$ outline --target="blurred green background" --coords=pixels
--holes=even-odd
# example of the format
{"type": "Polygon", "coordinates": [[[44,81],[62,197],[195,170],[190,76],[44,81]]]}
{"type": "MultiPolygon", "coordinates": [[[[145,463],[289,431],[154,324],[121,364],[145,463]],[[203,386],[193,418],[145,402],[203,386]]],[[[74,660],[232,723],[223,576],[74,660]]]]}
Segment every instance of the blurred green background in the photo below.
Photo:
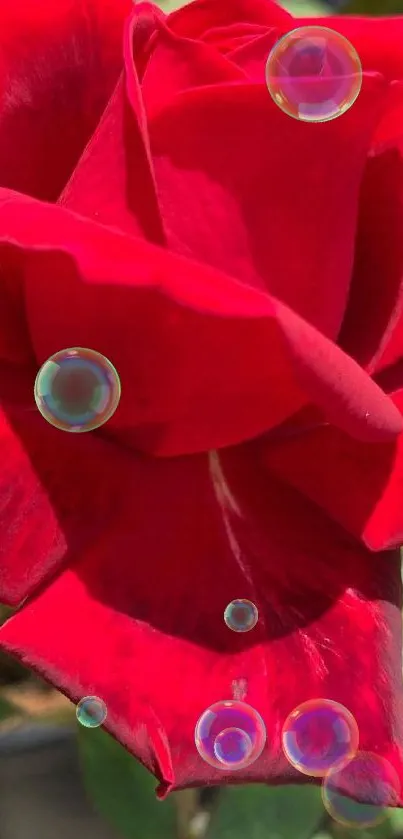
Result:
{"type": "MultiPolygon", "coordinates": [[[[385,811],[383,823],[372,829],[361,830],[345,828],[332,819],[324,809],[319,788],[310,786],[269,788],[261,785],[192,790],[173,795],[164,803],[155,801],[155,779],[135,761],[102,730],[85,729],[77,724],[74,707],[63,696],[7,657],[0,653],[0,839],[47,839],[58,833],[58,839],[125,839],[353,839],[357,837],[364,839],[403,839],[403,811],[385,811]],[[71,756],[77,752],[77,762],[71,756]]],[[[327,4],[319,0],[288,0],[282,4],[296,16],[340,14],[386,15],[403,13],[403,0],[333,0],[327,4]]],[[[168,12],[184,4],[178,0],[161,0],[161,7],[168,12]]],[[[10,612],[0,605],[0,623],[10,612]]]]}
{"type": "MultiPolygon", "coordinates": [[[[323,0],[287,0],[279,4],[285,7],[293,14],[300,17],[309,16],[326,15],[334,13],[341,14],[389,15],[395,15],[403,13],[403,0],[328,0],[328,3],[323,0]]],[[[185,4],[179,0],[161,0],[158,5],[168,12],[173,10],[185,4]]]]}

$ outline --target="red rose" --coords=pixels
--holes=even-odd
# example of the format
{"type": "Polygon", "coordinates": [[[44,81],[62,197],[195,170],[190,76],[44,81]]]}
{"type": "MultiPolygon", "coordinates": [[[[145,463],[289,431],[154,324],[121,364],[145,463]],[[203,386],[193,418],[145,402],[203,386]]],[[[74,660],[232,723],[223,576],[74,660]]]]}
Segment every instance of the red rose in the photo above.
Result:
{"type": "Polygon", "coordinates": [[[272,102],[263,77],[268,52],[282,34],[301,24],[268,0],[198,0],[167,18],[151,3],[134,7],[125,24],[122,55],[121,32],[128,2],[35,4],[19,1],[1,11],[2,77],[0,135],[1,393],[0,576],[2,601],[23,607],[0,630],[1,646],[46,677],[75,701],[95,693],[108,705],[106,728],[160,779],[159,796],[171,789],[210,783],[306,781],[287,761],[281,749],[281,730],[288,713],[305,700],[321,696],[342,703],[358,721],[361,748],[390,760],[402,779],[401,596],[399,545],[403,540],[402,401],[402,183],[402,20],[331,19],[319,22],[342,31],[359,51],[365,72],[360,96],[346,115],[325,124],[306,124],[289,118],[272,102]],[[36,369],[54,352],[74,345],[96,349],[114,362],[123,384],[120,407],[107,425],[92,434],[64,434],[44,421],[32,402],[36,369]],[[261,756],[244,771],[225,774],[204,762],[195,749],[196,720],[211,703],[241,695],[264,719],[268,740],[261,756]],[[260,619],[252,632],[236,634],[225,625],[222,612],[233,598],[248,598],[258,606],[260,619]]]}

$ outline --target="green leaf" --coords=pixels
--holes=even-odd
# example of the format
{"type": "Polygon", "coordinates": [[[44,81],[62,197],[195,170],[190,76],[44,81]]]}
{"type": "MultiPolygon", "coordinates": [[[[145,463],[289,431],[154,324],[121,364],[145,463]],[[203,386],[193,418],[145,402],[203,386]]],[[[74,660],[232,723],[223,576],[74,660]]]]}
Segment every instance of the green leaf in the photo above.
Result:
{"type": "Polygon", "coordinates": [[[342,828],[340,825],[338,830],[333,832],[333,839],[393,839],[395,832],[388,820],[374,828],[369,828],[363,830],[357,827],[355,828],[342,828]]]}
{"type": "Polygon", "coordinates": [[[321,0],[282,0],[281,5],[297,17],[324,16],[329,15],[329,7],[325,2],[321,2],[321,0]]]}
{"type": "Polygon", "coordinates": [[[21,713],[14,705],[4,698],[0,696],[0,722],[10,717],[18,715],[21,713]]]}
{"type": "Polygon", "coordinates": [[[303,787],[291,786],[269,787],[265,785],[250,785],[246,786],[230,786],[222,789],[218,805],[213,813],[206,839],[281,839],[310,839],[319,827],[324,811],[319,787],[307,785],[303,787]]]}
{"type": "Polygon", "coordinates": [[[401,14],[403,11],[403,0],[351,0],[347,4],[340,9],[340,14],[350,14],[381,15],[392,15],[401,14]]]}
{"type": "MultiPolygon", "coordinates": [[[[390,820],[389,815],[392,811],[388,809],[385,814],[385,820],[378,825],[372,828],[360,829],[358,826],[349,828],[342,825],[336,821],[331,821],[329,828],[333,839],[391,839],[395,835],[395,831],[390,820]]],[[[312,838],[317,839],[317,837],[312,838]]]]}
{"type": "Polygon", "coordinates": [[[161,7],[166,14],[170,14],[170,13],[187,4],[188,0],[160,0],[157,4],[161,7]]]}
{"type": "Polygon", "coordinates": [[[176,813],[174,801],[170,798],[163,802],[157,800],[155,795],[156,779],[135,760],[130,754],[102,729],[87,729],[79,726],[78,739],[85,786],[98,812],[114,825],[124,839],[173,839],[176,835],[176,813]]]}
{"type": "Polygon", "coordinates": [[[388,819],[393,831],[393,835],[399,833],[401,836],[403,833],[403,810],[395,808],[397,809],[388,809],[388,819]]]}

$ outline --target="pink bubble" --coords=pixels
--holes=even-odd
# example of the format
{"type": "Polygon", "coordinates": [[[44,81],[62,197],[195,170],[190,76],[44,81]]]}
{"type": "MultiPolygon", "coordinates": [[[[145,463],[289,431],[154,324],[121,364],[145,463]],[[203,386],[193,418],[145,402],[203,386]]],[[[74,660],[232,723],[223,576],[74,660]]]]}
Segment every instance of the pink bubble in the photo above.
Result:
{"type": "Polygon", "coordinates": [[[340,116],[350,108],[359,94],[362,83],[362,68],[359,56],[352,44],[343,36],[330,28],[319,26],[304,26],[290,31],[275,44],[269,55],[266,66],[266,82],[270,93],[275,103],[288,115],[296,119],[307,122],[325,122],[340,116]]]}
{"type": "Polygon", "coordinates": [[[262,753],[266,740],[266,731],[264,723],[259,713],[251,706],[244,702],[236,700],[226,700],[217,702],[208,708],[200,717],[195,728],[195,742],[199,753],[206,762],[219,769],[226,770],[240,770],[252,764],[262,753]]]}

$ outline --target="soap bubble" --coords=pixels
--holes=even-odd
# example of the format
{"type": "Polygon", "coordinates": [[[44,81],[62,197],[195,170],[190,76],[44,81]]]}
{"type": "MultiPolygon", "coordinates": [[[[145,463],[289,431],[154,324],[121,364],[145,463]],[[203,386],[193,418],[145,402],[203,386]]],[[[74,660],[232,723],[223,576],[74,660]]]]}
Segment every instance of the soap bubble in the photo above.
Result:
{"type": "Polygon", "coordinates": [[[304,122],[326,122],[342,115],[349,109],[358,97],[362,83],[362,69],[360,59],[353,45],[343,36],[330,28],[312,25],[297,28],[284,35],[274,46],[269,55],[266,66],[266,83],[274,102],[288,115],[304,122]]]}
{"type": "Polygon", "coordinates": [[[76,716],[79,723],[85,727],[90,728],[100,727],[105,721],[107,714],[107,709],[105,704],[101,699],[96,696],[88,696],[81,699],[77,705],[76,710],[76,716]]]}
{"type": "Polygon", "coordinates": [[[227,700],[218,702],[211,706],[202,714],[197,723],[195,731],[195,743],[200,755],[206,762],[215,767],[224,770],[238,770],[243,769],[255,761],[261,754],[266,741],[266,731],[264,723],[259,713],[251,706],[244,702],[236,700],[227,700]]]}
{"type": "Polygon", "coordinates": [[[397,806],[400,795],[400,785],[397,773],[389,762],[381,756],[367,752],[358,752],[355,757],[331,769],[324,780],[322,786],[322,796],[325,807],[334,820],[346,827],[357,828],[361,829],[374,827],[386,819],[388,815],[387,808],[397,806]],[[362,803],[361,798],[372,803],[362,803]]]}
{"type": "Polygon", "coordinates": [[[121,390],[119,377],[111,362],[101,354],[93,350],[82,348],[70,348],[55,353],[41,367],[37,375],[34,388],[34,395],[37,406],[43,417],[52,425],[61,430],[72,432],[85,432],[93,430],[105,424],[115,411],[119,403],[121,390]]]}
{"type": "Polygon", "coordinates": [[[255,605],[250,600],[244,599],[238,599],[230,602],[226,608],[224,614],[224,619],[227,627],[236,632],[246,632],[252,630],[255,626],[258,620],[258,611],[255,605]]]}
{"type": "Polygon", "coordinates": [[[324,777],[331,767],[350,757],[354,756],[358,748],[359,737],[357,724],[352,714],[342,705],[332,700],[320,698],[307,701],[300,705],[288,716],[283,727],[282,740],[283,750],[289,762],[301,773],[316,777],[324,777]]]}

